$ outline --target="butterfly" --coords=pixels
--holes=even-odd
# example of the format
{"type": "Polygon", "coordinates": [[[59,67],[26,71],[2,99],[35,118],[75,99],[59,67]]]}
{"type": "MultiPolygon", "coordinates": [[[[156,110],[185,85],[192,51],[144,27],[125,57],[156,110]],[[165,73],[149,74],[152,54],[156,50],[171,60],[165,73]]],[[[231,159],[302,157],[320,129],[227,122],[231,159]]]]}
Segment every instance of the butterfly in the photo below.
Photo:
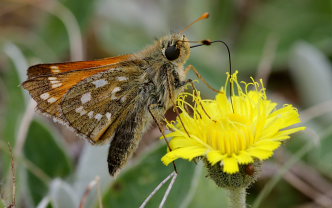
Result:
{"type": "MultiPolygon", "coordinates": [[[[80,136],[95,144],[102,144],[111,141],[107,162],[110,173],[113,177],[127,161],[136,149],[143,134],[151,125],[153,121],[162,122],[167,109],[171,107],[179,93],[182,92],[187,82],[186,77],[187,70],[183,68],[190,55],[190,40],[181,32],[162,37],[152,45],[137,53],[90,61],[69,62],[65,63],[40,64],[29,67],[27,74],[28,78],[22,85],[37,103],[37,110],[51,117],[56,121],[66,125],[72,129],[80,136]]],[[[193,23],[209,15],[205,14],[193,23]]]]}

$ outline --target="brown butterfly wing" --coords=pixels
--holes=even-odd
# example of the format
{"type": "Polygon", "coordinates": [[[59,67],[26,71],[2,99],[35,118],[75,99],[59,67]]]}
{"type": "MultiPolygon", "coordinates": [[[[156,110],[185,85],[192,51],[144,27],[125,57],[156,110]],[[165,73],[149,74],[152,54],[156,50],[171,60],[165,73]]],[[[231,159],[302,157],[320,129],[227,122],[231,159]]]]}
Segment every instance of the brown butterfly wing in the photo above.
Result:
{"type": "Polygon", "coordinates": [[[133,64],[120,67],[96,74],[82,81],[71,88],[65,96],[61,104],[62,113],[68,123],[68,125],[72,127],[81,135],[87,138],[93,143],[98,143],[105,142],[98,139],[108,130],[109,138],[113,135],[114,131],[125,118],[131,105],[133,105],[138,93],[140,86],[140,79],[142,72],[138,66],[133,64]]]}
{"type": "Polygon", "coordinates": [[[25,89],[27,89],[33,98],[37,103],[37,109],[42,112],[54,117],[58,120],[64,120],[60,111],[60,104],[62,101],[65,94],[75,85],[86,78],[91,76],[117,67],[117,64],[122,63],[121,61],[127,61],[134,56],[130,55],[121,56],[93,61],[74,62],[50,64],[42,64],[31,66],[28,70],[28,80],[22,84],[25,89]]]}

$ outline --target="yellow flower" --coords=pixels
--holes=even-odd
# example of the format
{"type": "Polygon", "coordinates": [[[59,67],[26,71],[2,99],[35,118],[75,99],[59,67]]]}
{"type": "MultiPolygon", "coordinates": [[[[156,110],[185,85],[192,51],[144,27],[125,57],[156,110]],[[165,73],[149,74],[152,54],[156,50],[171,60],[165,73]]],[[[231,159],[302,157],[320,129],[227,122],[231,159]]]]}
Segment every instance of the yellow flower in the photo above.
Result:
{"type": "Polygon", "coordinates": [[[265,89],[261,79],[260,83],[253,81],[249,83],[241,82],[237,81],[237,72],[230,77],[228,74],[228,79],[225,86],[217,96],[215,100],[202,100],[198,92],[180,94],[177,100],[177,105],[182,111],[176,123],[167,123],[168,127],[174,131],[166,136],[173,137],[170,143],[171,150],[161,160],[167,165],[173,161],[180,158],[191,160],[198,157],[205,157],[208,162],[212,165],[219,163],[223,168],[223,172],[231,174],[239,172],[239,165],[251,164],[256,160],[263,160],[267,159],[273,155],[273,151],[277,149],[283,141],[289,139],[291,134],[305,129],[305,127],[287,128],[300,122],[299,115],[296,108],[291,105],[285,105],[277,110],[277,103],[267,99],[265,89]],[[229,82],[232,83],[233,95],[230,101],[227,97],[226,89],[229,82]],[[193,99],[194,105],[189,104],[186,100],[187,96],[193,99]]]}

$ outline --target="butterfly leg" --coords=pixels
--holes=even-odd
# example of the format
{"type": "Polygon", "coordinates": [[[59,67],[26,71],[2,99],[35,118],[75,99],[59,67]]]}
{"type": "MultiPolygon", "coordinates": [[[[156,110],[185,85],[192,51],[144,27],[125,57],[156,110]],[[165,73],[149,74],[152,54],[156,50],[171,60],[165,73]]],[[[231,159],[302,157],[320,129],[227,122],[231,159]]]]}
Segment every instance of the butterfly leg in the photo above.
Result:
{"type": "MultiPolygon", "coordinates": [[[[162,108],[164,107],[157,104],[150,104],[148,107],[149,112],[157,126],[163,137],[166,143],[169,150],[169,151],[173,151],[172,150],[167,139],[165,135],[164,129],[161,123],[162,123],[162,119],[158,119],[158,117],[161,118],[160,115],[160,108],[162,108]],[[157,116],[158,115],[160,116],[157,116]]],[[[173,160],[173,164],[174,170],[177,174],[178,173],[175,162],[173,160]]]]}
{"type": "MultiPolygon", "coordinates": [[[[193,70],[197,77],[202,80],[207,87],[213,91],[218,93],[222,94],[224,93],[212,87],[204,78],[193,65],[190,65],[185,68],[185,73],[188,73],[188,71],[193,70]]],[[[230,82],[230,89],[229,87],[230,91],[229,93],[232,97],[233,94],[233,91],[232,82],[230,82]]],[[[202,105],[201,105],[206,115],[210,118],[210,117],[204,109],[202,105]]],[[[191,81],[191,85],[192,85],[194,90],[196,91],[196,90],[192,82],[191,81]]],[[[231,98],[232,107],[233,109],[233,105],[232,100],[231,98]]]]}
{"type": "Polygon", "coordinates": [[[186,74],[191,70],[193,70],[197,77],[202,80],[205,85],[210,89],[214,91],[214,92],[221,93],[220,91],[212,87],[206,80],[198,71],[193,65],[189,65],[184,69],[186,70],[184,70],[186,74]]]}
{"type": "MultiPolygon", "coordinates": [[[[168,143],[168,140],[167,142],[165,134],[164,130],[162,122],[163,124],[163,122],[160,116],[160,111],[159,109],[164,107],[157,104],[150,104],[148,107],[149,112],[157,126],[162,135],[166,141],[167,145],[168,143]]],[[[169,146],[168,144],[168,146],[170,150],[171,150],[169,146]]]]}

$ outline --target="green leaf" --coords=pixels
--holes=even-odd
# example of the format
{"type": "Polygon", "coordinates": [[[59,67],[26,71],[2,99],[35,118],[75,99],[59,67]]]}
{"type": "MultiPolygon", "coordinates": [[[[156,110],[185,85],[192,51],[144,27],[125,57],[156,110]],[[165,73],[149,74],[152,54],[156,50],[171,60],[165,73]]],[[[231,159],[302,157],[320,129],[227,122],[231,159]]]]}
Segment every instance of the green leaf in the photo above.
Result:
{"type": "Polygon", "coordinates": [[[43,175],[36,175],[36,170],[29,169],[27,179],[28,186],[30,190],[31,196],[35,204],[36,204],[47,194],[48,190],[48,184],[50,178],[61,177],[66,177],[71,172],[72,168],[72,162],[68,156],[64,148],[55,139],[53,135],[50,131],[45,125],[38,121],[32,121],[27,137],[26,142],[24,149],[25,157],[30,161],[38,168],[37,173],[41,171],[43,175]]]}
{"type": "Polygon", "coordinates": [[[142,30],[143,26],[137,25],[124,25],[117,22],[110,22],[107,24],[105,23],[106,26],[98,30],[99,40],[102,46],[106,46],[110,45],[113,47],[104,47],[110,54],[118,53],[114,55],[132,53],[139,50],[143,49],[147,43],[153,44],[153,39],[149,38],[148,34],[146,34],[146,31],[142,30]],[[135,31],[135,36],[130,35],[133,33],[127,31],[129,27],[131,31],[135,31]],[[124,42],[118,40],[126,40],[126,44],[122,43],[124,42]]]}
{"type": "MultiPolygon", "coordinates": [[[[332,100],[332,95],[331,91],[332,87],[332,67],[328,59],[322,52],[312,45],[308,43],[304,42],[300,42],[295,44],[293,48],[293,53],[290,59],[290,69],[294,80],[304,105],[308,107],[322,103],[326,101],[332,100]]],[[[332,113],[324,113],[322,119],[328,126],[332,121],[332,113]]]]}
{"type": "MultiPolygon", "coordinates": [[[[53,9],[49,16],[46,20],[43,25],[40,29],[39,35],[55,52],[58,56],[63,57],[64,52],[68,52],[69,46],[70,46],[68,34],[74,35],[72,30],[80,30],[75,33],[81,33],[86,27],[90,18],[94,11],[95,1],[86,0],[78,1],[62,0],[55,4],[53,9]],[[67,24],[67,26],[64,25],[67,24]]],[[[76,41],[75,39],[70,41],[76,41]]]]}
{"type": "Polygon", "coordinates": [[[6,109],[2,118],[1,116],[1,123],[5,124],[1,128],[2,132],[2,138],[4,138],[12,144],[14,144],[19,121],[20,117],[23,113],[25,104],[23,95],[22,90],[19,86],[21,82],[19,78],[19,75],[14,65],[10,65],[6,67],[8,67],[3,76],[1,81],[4,83],[5,90],[3,92],[7,94],[5,101],[6,109]]]}
{"type": "MultiPolygon", "coordinates": [[[[125,208],[138,207],[143,202],[159,183],[167,177],[173,170],[172,165],[165,167],[160,160],[162,156],[166,153],[166,146],[160,146],[145,156],[139,163],[117,178],[107,192],[103,195],[103,203],[105,207],[120,207],[125,208]]],[[[182,161],[178,161],[176,162],[179,174],[167,200],[165,207],[179,207],[179,206],[185,198],[191,183],[195,166],[192,162],[182,161]]],[[[161,201],[169,182],[163,186],[151,200],[146,207],[158,207],[161,201]]]]}
{"type": "MultiPolygon", "coordinates": [[[[63,53],[68,52],[69,44],[68,32],[67,32],[65,27],[63,23],[60,19],[53,16],[50,16],[48,20],[46,21],[44,26],[40,29],[39,35],[43,40],[44,42],[48,44],[49,48],[53,49],[54,53],[60,56],[60,54],[65,54],[63,53]]],[[[55,61],[57,60],[52,60],[55,61]]]]}
{"type": "Polygon", "coordinates": [[[331,25],[330,12],[328,8],[330,8],[330,1],[303,1],[301,0],[287,1],[276,1],[266,1],[259,4],[250,11],[250,18],[245,22],[246,24],[241,31],[237,31],[239,36],[236,42],[236,64],[239,69],[246,70],[256,68],[263,54],[263,49],[265,45],[265,41],[272,35],[278,40],[278,48],[277,50],[275,64],[281,66],[286,66],[289,51],[293,45],[293,43],[299,40],[305,40],[325,51],[331,54],[330,45],[325,43],[331,42],[331,27],[326,25],[331,25]]]}
{"type": "Polygon", "coordinates": [[[302,99],[307,107],[318,103],[332,99],[332,95],[330,90],[332,89],[332,67],[327,57],[318,49],[314,46],[309,43],[305,42],[299,42],[293,46],[292,55],[289,60],[290,64],[290,68],[294,79],[296,83],[302,99]]]}
{"type": "MultiPolygon", "coordinates": [[[[22,90],[20,86],[21,82],[20,75],[21,67],[26,68],[26,61],[21,52],[19,48],[15,45],[9,42],[4,45],[3,50],[6,55],[10,58],[10,62],[6,65],[4,67],[5,70],[0,75],[0,93],[1,105],[4,105],[5,110],[1,110],[0,123],[0,138],[4,140],[5,142],[9,142],[14,149],[21,118],[25,108],[25,102],[22,90]]],[[[0,161],[3,173],[7,173],[10,167],[10,159],[7,154],[4,154],[4,152],[0,151],[0,161]]]]}
{"type": "Polygon", "coordinates": [[[71,11],[77,20],[79,24],[81,29],[84,31],[84,30],[88,24],[91,18],[91,17],[95,11],[96,1],[86,0],[77,1],[67,0],[62,0],[63,4],[71,11]]]}

